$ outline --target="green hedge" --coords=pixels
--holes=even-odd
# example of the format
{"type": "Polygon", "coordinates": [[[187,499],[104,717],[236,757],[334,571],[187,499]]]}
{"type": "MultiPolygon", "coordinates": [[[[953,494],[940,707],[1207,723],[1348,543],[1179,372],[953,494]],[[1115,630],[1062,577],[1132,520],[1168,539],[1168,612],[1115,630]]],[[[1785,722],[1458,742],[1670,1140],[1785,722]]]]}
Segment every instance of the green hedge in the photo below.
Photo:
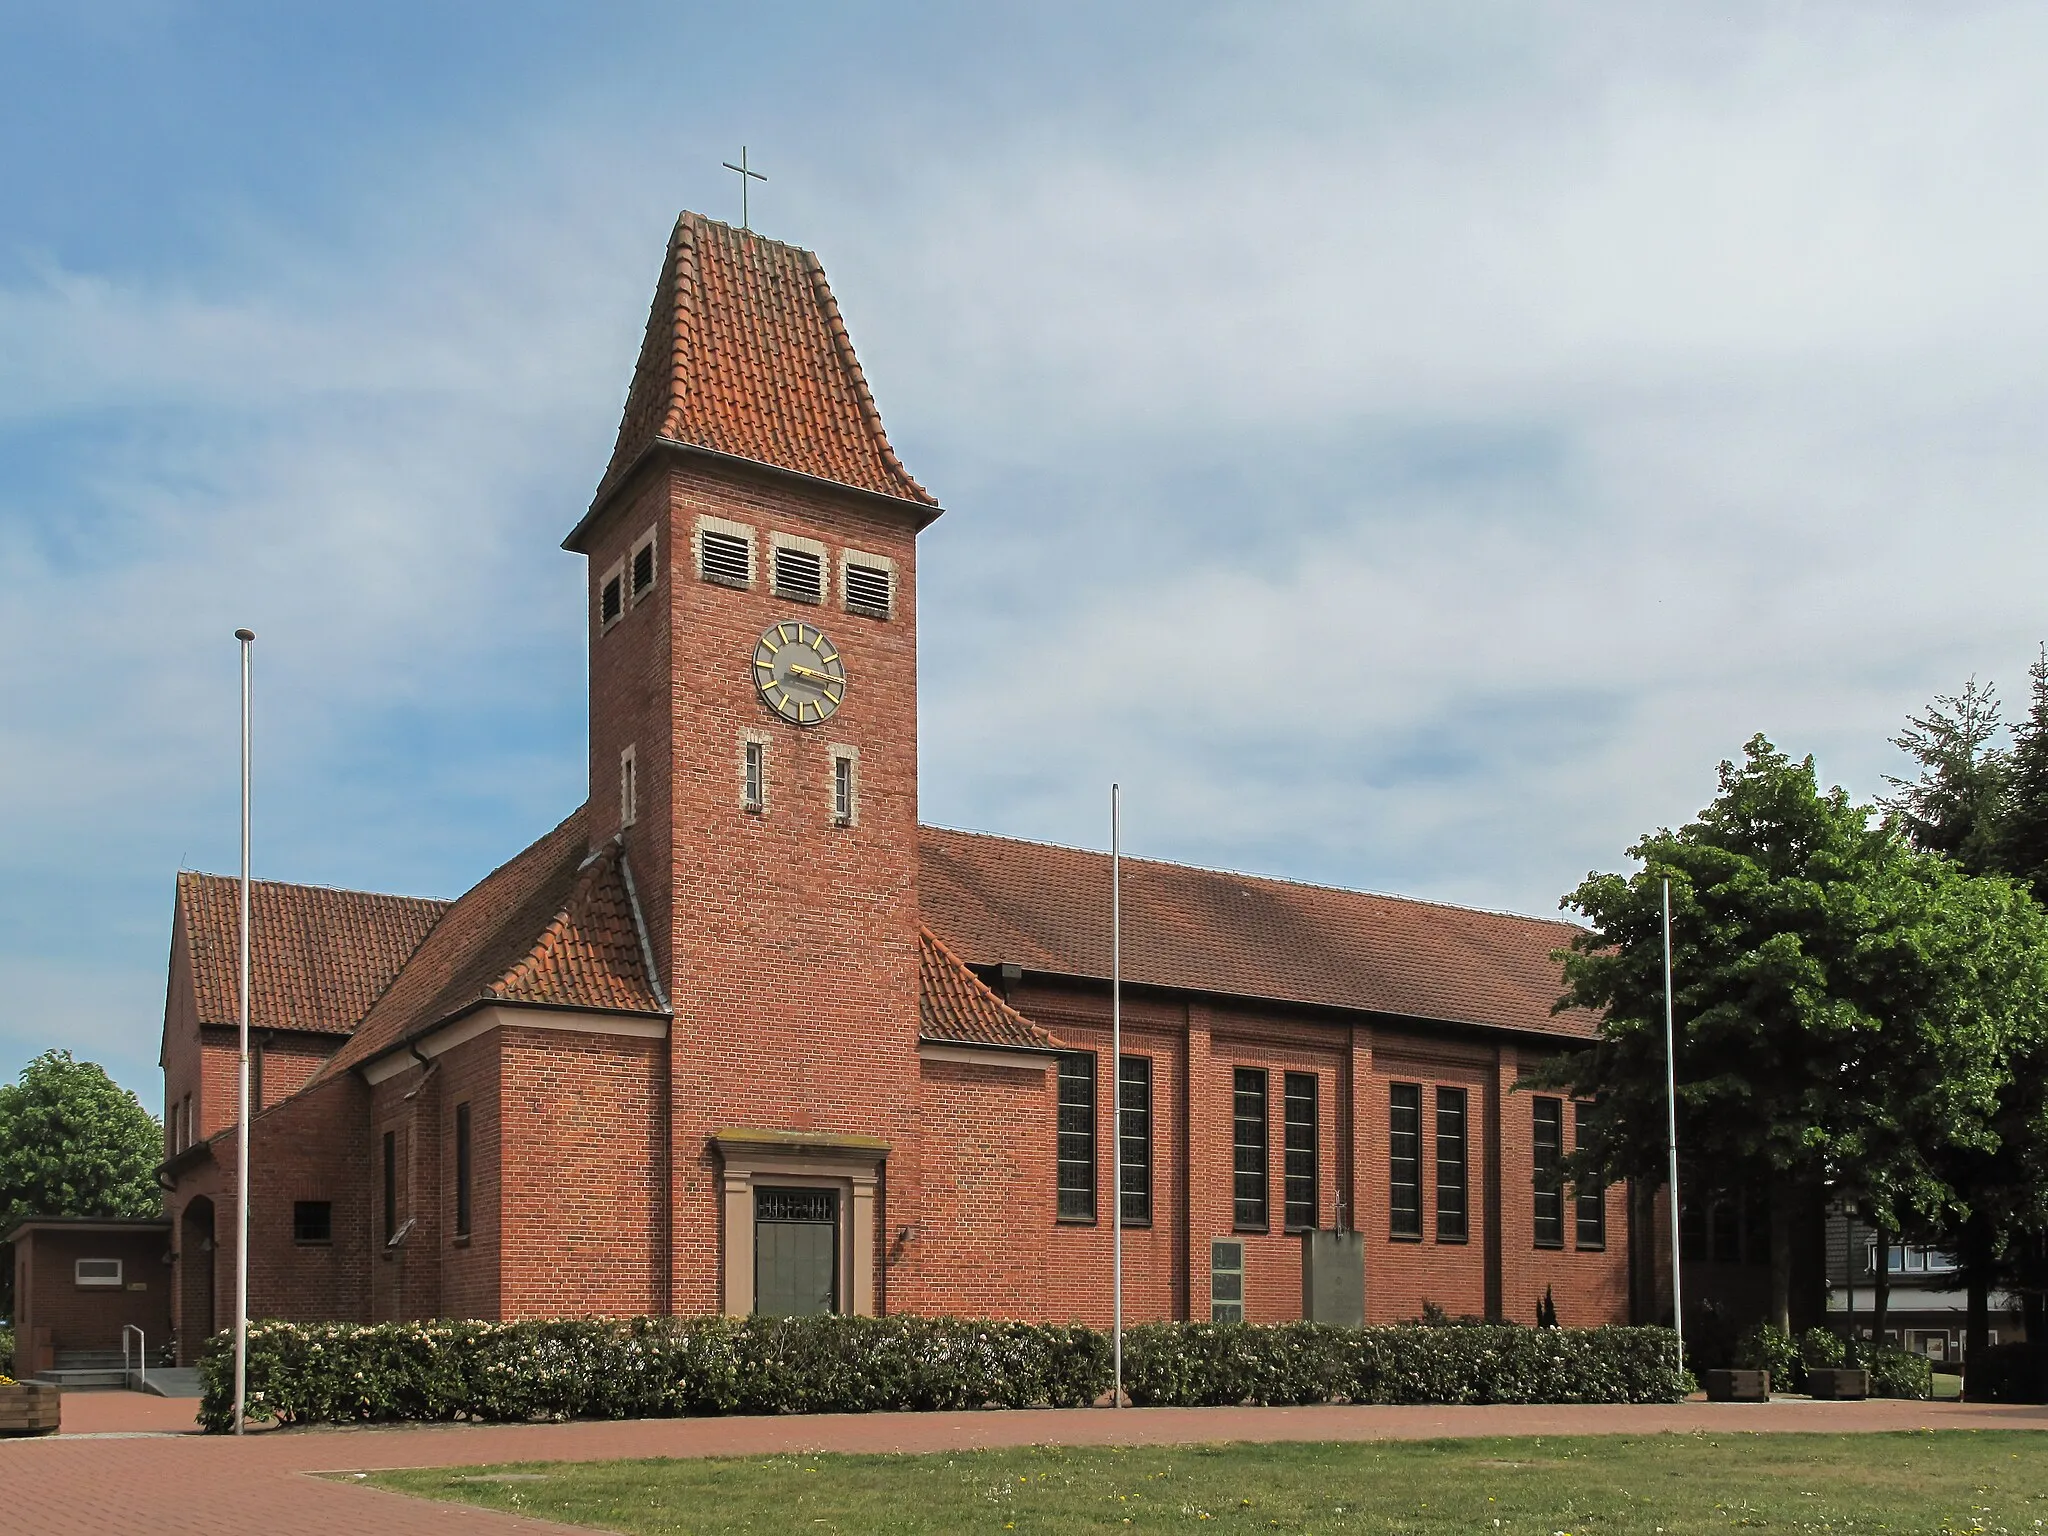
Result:
{"type": "MultiPolygon", "coordinates": [[[[249,1331],[249,1405],[252,1418],[279,1423],[470,1420],[493,1421],[1087,1405],[1108,1391],[1111,1375],[1109,1336],[1093,1329],[939,1318],[826,1316],[802,1319],[655,1319],[513,1323],[451,1322],[382,1325],[255,1323],[249,1331]]],[[[1162,1324],[1126,1331],[1125,1386],[1136,1404],[1291,1403],[1647,1402],[1676,1400],[1683,1388],[1669,1332],[1655,1329],[1422,1328],[1162,1324]]],[[[211,1341],[203,1359],[202,1425],[215,1432],[232,1428],[232,1345],[226,1333],[211,1341]]]]}

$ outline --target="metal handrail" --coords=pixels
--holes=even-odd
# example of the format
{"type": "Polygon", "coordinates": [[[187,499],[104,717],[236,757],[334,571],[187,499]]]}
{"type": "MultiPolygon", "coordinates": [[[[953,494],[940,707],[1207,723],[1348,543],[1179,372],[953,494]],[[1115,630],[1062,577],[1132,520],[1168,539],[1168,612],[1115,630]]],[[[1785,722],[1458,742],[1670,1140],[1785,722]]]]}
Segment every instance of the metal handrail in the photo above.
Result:
{"type": "Polygon", "coordinates": [[[142,1328],[138,1325],[130,1323],[123,1326],[121,1335],[124,1387],[132,1374],[138,1384],[133,1390],[147,1391],[146,1370],[146,1337],[142,1328]],[[128,1337],[132,1333],[136,1337],[136,1367],[132,1373],[129,1368],[129,1346],[128,1337]]]}

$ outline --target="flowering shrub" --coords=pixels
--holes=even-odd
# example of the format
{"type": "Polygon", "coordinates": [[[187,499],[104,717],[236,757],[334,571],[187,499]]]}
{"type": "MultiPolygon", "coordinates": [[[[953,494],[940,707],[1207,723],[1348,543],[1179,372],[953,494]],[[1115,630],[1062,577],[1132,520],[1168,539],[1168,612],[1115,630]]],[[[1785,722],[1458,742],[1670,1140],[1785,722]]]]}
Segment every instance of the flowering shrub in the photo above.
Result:
{"type": "Polygon", "coordinates": [[[1133,1401],[1143,1405],[1302,1404],[1338,1401],[1378,1404],[1671,1402],[1685,1391],[1672,1333],[1658,1328],[1530,1329],[1506,1324],[1443,1328],[1412,1325],[1342,1328],[1304,1323],[1269,1325],[1147,1324],[1125,1333],[1125,1382],[1133,1401]]]}
{"type": "MultiPolygon", "coordinates": [[[[377,1325],[254,1323],[249,1330],[248,1391],[251,1417],[277,1423],[464,1420],[505,1421],[1086,1405],[1109,1391],[1111,1364],[1109,1335],[1089,1328],[941,1318],[820,1316],[800,1319],[644,1318],[620,1321],[446,1322],[377,1325]]],[[[1503,1325],[1440,1330],[1410,1326],[1341,1329],[1314,1325],[1154,1324],[1126,1331],[1126,1388],[1137,1403],[1468,1402],[1671,1401],[1681,1394],[1671,1335],[1657,1329],[1532,1330],[1503,1325]]],[[[215,1433],[233,1428],[232,1345],[226,1333],[212,1340],[202,1360],[202,1425],[215,1433]]]]}

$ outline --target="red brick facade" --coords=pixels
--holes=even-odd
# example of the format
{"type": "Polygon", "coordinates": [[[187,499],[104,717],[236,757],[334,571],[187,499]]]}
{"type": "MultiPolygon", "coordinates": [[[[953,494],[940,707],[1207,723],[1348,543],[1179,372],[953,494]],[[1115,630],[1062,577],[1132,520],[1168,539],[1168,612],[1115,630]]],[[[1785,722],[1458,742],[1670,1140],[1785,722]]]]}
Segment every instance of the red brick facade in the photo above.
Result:
{"type": "MultiPolygon", "coordinates": [[[[921,828],[917,776],[917,539],[938,511],[890,452],[821,273],[809,255],[687,216],[671,248],[604,493],[568,541],[588,562],[590,797],[564,824],[448,907],[331,891],[309,905],[341,948],[363,946],[342,1031],[309,1001],[264,1021],[265,1105],[253,1122],[252,1311],[258,1316],[394,1318],[744,1312],[755,1297],[756,1199],[803,1189],[831,1192],[839,1308],[1107,1321],[1114,1097],[1101,856],[921,828]],[[751,657],[764,629],[796,621],[829,635],[847,674],[843,704],[823,722],[794,726],[762,700],[751,657]],[[1095,1057],[1095,1220],[1058,1218],[1059,1053],[1095,1057]],[[698,544],[706,530],[745,542],[748,578],[705,579],[698,544]],[[846,600],[848,555],[892,574],[887,616],[846,600]],[[777,589],[778,546],[820,558],[821,601],[777,589]],[[761,752],[759,800],[746,797],[749,743],[761,752]],[[850,762],[851,806],[834,794],[839,759],[850,762]],[[307,1205],[328,1213],[316,1237],[293,1214],[307,1205]]],[[[1133,866],[1123,1050],[1150,1065],[1150,1219],[1124,1232],[1126,1317],[1208,1317],[1212,1239],[1243,1240],[1247,1318],[1300,1316],[1302,1237],[1288,1228],[1286,1086],[1313,1083],[1313,1170],[1296,1147],[1296,1194],[1313,1178],[1313,1224],[1365,1233],[1369,1319],[1412,1318],[1425,1307],[1531,1321],[1546,1289],[1570,1324],[1628,1315],[1627,1202],[1608,1197],[1603,1248],[1577,1245],[1568,1195],[1562,1247],[1537,1246],[1532,1095],[1517,1088],[1524,1067],[1590,1031],[1589,1019],[1550,1016],[1560,925],[1156,866],[1133,866]],[[1469,1221],[1460,1241],[1436,1228],[1432,1117],[1439,1087],[1464,1091],[1469,1221]],[[1233,1091],[1243,1068],[1266,1082],[1266,1222],[1239,1229],[1233,1091]],[[1421,1092],[1420,1237],[1390,1230],[1390,1096],[1396,1083],[1421,1092]]],[[[163,1047],[168,1105],[194,1095],[197,1141],[168,1147],[184,1353],[227,1314],[232,1292],[234,1036],[220,1004],[226,911],[213,887],[181,883],[163,1047]]],[[[258,983],[311,998],[318,986],[277,957],[258,983]]]]}

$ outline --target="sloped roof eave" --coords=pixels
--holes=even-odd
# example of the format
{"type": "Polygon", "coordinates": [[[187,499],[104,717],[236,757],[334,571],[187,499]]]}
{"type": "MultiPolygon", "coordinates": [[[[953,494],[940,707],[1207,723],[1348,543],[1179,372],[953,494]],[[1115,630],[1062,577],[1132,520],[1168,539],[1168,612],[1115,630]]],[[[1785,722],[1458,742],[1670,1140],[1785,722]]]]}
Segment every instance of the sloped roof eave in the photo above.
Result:
{"type": "MultiPolygon", "coordinates": [[[[1127,976],[1121,981],[1125,991],[1186,997],[1212,1003],[1277,1006],[1309,1013],[1368,1021],[1462,1030],[1545,1042],[1594,1040],[1595,1023],[1581,1033],[1565,1029],[1548,1030],[1524,1024],[1501,1023],[1456,1016],[1440,1016],[1400,1013],[1269,993],[1232,992],[1177,984],[1135,980],[1127,976]]],[[[1109,975],[1060,971],[1024,965],[1022,975],[1056,982],[1105,987],[1112,985],[1109,975]]]]}
{"type": "Polygon", "coordinates": [[[574,553],[585,553],[583,540],[589,532],[650,461],[664,452],[699,458],[845,494],[894,511],[911,514],[920,533],[940,517],[945,509],[934,500],[923,500],[838,481],[767,461],[666,437],[658,437],[648,442],[618,474],[604,481],[583,517],[563,540],[560,547],[574,553]]]}
{"type": "MultiPolygon", "coordinates": [[[[487,1007],[531,1011],[673,1021],[673,1009],[667,1008],[638,1010],[595,1005],[482,995],[472,999],[427,1025],[416,1028],[370,1054],[349,1063],[343,1070],[364,1075],[371,1065],[407,1050],[487,1007]]],[[[323,1075],[311,1080],[299,1093],[331,1080],[323,1075]]]]}

